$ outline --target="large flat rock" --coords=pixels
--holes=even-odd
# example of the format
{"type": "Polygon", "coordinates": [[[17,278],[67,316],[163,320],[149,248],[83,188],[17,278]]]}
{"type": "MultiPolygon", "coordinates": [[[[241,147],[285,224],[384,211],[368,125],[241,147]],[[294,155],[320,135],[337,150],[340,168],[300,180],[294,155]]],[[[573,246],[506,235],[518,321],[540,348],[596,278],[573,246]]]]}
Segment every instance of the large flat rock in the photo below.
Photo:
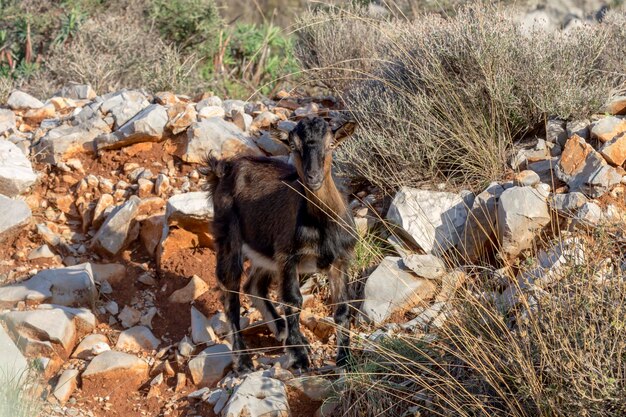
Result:
{"type": "Polygon", "coordinates": [[[124,384],[124,389],[136,389],[149,377],[149,364],[144,360],[131,354],[113,351],[106,351],[93,359],[82,374],[83,385],[85,389],[91,390],[98,389],[104,392],[112,388],[119,388],[120,384],[124,384]]]}
{"type": "Polygon", "coordinates": [[[76,341],[76,330],[72,316],[59,309],[46,310],[12,311],[3,315],[2,318],[13,333],[24,339],[33,339],[45,342],[49,342],[62,346],[64,353],[60,356],[68,357],[73,349],[76,341]]]}
{"type": "Polygon", "coordinates": [[[33,146],[33,153],[39,161],[52,164],[56,164],[80,154],[93,154],[95,150],[94,140],[98,135],[102,134],[102,130],[94,127],[89,128],[85,125],[78,125],[74,126],[66,125],[62,125],[49,131],[33,146]]]}
{"type": "Polygon", "coordinates": [[[138,212],[141,200],[136,196],[132,196],[131,198],[111,212],[92,240],[92,248],[102,254],[110,256],[115,256],[130,243],[133,238],[138,236],[138,228],[135,230],[135,218],[138,212]]]}
{"type": "Polygon", "coordinates": [[[287,417],[291,416],[285,384],[282,381],[264,376],[262,371],[248,374],[244,380],[234,391],[222,413],[224,416],[233,417],[287,417]]]}
{"type": "Polygon", "coordinates": [[[532,187],[513,187],[506,190],[501,194],[498,209],[498,237],[504,255],[509,258],[514,258],[524,250],[530,248],[533,241],[537,235],[551,220],[547,202],[547,195],[532,187]]]}
{"type": "Polygon", "coordinates": [[[163,137],[165,127],[168,121],[168,116],[165,107],[158,104],[151,104],[142,110],[113,133],[99,136],[95,141],[97,150],[108,149],[117,149],[137,143],[142,142],[155,142],[160,141],[163,137]]]}
{"type": "Polygon", "coordinates": [[[220,117],[211,117],[209,118],[192,124],[187,131],[187,143],[181,158],[185,161],[192,163],[201,163],[208,154],[212,151],[221,157],[230,157],[240,153],[250,153],[260,155],[262,153],[252,139],[247,136],[234,124],[224,120],[220,117]]]}
{"type": "Polygon", "coordinates": [[[0,288],[0,305],[13,305],[20,301],[26,301],[42,303],[46,302],[54,304],[69,306],[92,306],[98,296],[90,264],[86,263],[65,268],[50,269],[42,271],[31,278],[22,282],[0,288]]]}
{"type": "Polygon", "coordinates": [[[404,237],[428,253],[441,253],[457,244],[468,214],[468,204],[460,195],[451,193],[416,189],[408,187],[402,187],[395,196],[388,211],[387,218],[390,222],[398,226],[398,229],[404,237]]]}

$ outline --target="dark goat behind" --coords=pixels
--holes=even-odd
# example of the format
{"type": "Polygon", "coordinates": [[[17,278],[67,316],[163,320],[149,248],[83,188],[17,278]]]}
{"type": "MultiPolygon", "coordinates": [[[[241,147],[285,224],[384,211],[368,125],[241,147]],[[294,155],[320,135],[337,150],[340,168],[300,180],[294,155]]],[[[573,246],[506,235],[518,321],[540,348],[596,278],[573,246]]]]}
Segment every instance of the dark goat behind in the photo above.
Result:
{"type": "Polygon", "coordinates": [[[259,309],[277,339],[285,344],[292,366],[296,368],[309,368],[308,342],[301,332],[299,320],[302,301],[299,285],[299,274],[321,271],[328,274],[337,329],[337,365],[344,365],[349,355],[349,338],[350,316],[347,294],[348,277],[347,270],[356,241],[353,219],[347,207],[346,198],[337,188],[331,173],[332,151],[341,139],[350,135],[355,125],[348,123],[333,132],[322,118],[302,119],[290,134],[278,138],[291,148],[294,165],[272,158],[245,155],[226,160],[219,160],[213,156],[208,157],[206,170],[208,190],[212,195],[214,210],[213,230],[217,253],[216,276],[224,294],[224,309],[231,328],[235,365],[238,370],[252,369],[252,361],[240,332],[240,290],[244,259],[249,259],[251,264],[250,275],[244,287],[255,307],[259,309]],[[279,315],[268,294],[271,283],[277,284],[286,317],[279,315]]]}

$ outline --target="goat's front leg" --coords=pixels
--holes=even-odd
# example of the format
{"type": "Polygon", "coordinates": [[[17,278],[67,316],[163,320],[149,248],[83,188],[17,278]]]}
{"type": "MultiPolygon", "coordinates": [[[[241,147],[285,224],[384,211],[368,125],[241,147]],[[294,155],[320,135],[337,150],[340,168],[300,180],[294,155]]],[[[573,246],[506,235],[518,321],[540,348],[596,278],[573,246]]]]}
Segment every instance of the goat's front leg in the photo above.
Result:
{"type": "Polygon", "coordinates": [[[350,342],[350,321],[351,317],[348,296],[348,282],[349,280],[346,262],[338,261],[331,265],[328,275],[331,288],[331,294],[334,311],[334,319],[337,330],[336,338],[337,342],[337,353],[336,362],[337,366],[346,366],[348,363],[350,352],[349,346],[350,342]]]}
{"type": "Polygon", "coordinates": [[[300,315],[303,299],[300,290],[297,269],[297,261],[288,258],[282,269],[281,279],[282,293],[282,298],[285,304],[285,311],[288,328],[288,334],[285,344],[287,352],[290,357],[290,364],[293,368],[308,369],[310,364],[307,352],[308,342],[301,332],[300,327],[300,315]]]}

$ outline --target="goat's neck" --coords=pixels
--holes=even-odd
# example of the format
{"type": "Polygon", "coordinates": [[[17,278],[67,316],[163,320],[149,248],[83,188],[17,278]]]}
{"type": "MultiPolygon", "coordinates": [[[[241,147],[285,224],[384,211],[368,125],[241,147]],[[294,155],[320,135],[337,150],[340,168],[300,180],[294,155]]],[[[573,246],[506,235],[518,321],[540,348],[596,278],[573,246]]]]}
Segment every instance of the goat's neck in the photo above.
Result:
{"type": "Polygon", "coordinates": [[[306,193],[307,206],[309,213],[319,218],[327,218],[338,219],[344,217],[347,211],[347,209],[343,198],[340,192],[339,192],[330,172],[324,180],[321,187],[317,190],[313,191],[305,187],[306,193]]]}

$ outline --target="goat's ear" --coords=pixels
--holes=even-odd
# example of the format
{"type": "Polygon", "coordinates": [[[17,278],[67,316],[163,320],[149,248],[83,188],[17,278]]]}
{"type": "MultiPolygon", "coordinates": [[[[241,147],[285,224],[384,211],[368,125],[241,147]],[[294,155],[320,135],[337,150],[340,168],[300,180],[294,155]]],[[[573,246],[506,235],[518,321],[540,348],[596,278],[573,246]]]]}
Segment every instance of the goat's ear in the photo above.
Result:
{"type": "Polygon", "coordinates": [[[287,132],[277,129],[272,129],[269,134],[270,134],[271,139],[278,143],[279,143],[288,148],[290,148],[289,137],[289,132],[287,132]]]}
{"type": "Polygon", "coordinates": [[[341,142],[352,135],[356,128],[356,122],[352,121],[348,121],[339,127],[333,130],[333,134],[334,138],[333,139],[332,148],[338,147],[341,142]]]}

